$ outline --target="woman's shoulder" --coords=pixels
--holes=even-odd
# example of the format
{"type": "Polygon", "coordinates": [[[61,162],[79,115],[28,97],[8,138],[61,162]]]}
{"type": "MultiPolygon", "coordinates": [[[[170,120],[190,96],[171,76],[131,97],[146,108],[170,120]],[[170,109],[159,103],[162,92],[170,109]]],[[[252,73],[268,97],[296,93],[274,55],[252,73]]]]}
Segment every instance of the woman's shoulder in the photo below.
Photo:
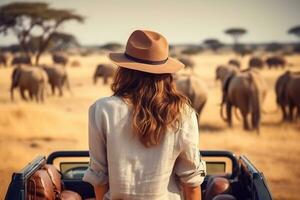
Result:
{"type": "Polygon", "coordinates": [[[114,96],[113,95],[111,96],[103,97],[98,99],[98,100],[95,101],[95,104],[100,105],[119,104],[123,102],[123,101],[120,97],[114,96]]]}
{"type": "Polygon", "coordinates": [[[198,127],[197,114],[193,108],[189,105],[185,105],[182,112],[181,119],[181,125],[179,128],[179,129],[181,132],[181,134],[180,134],[182,138],[183,139],[189,143],[191,142],[195,142],[199,139],[197,139],[199,133],[198,131],[198,127]],[[197,140],[195,141],[192,140],[197,140]]]}
{"type": "Polygon", "coordinates": [[[101,109],[109,109],[109,110],[117,108],[120,106],[124,106],[125,104],[123,100],[119,97],[115,96],[110,96],[106,97],[100,98],[93,103],[90,108],[93,108],[98,110],[101,109]]]}
{"type": "Polygon", "coordinates": [[[184,104],[181,110],[182,121],[183,120],[189,119],[193,117],[193,115],[196,115],[196,112],[191,105],[187,104],[184,104]]]}

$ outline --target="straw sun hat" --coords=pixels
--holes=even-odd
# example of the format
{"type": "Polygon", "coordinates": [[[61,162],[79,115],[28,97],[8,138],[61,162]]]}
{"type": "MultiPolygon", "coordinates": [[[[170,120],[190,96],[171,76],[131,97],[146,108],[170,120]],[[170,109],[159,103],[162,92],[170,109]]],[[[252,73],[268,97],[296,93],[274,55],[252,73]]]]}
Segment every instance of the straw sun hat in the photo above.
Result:
{"type": "Polygon", "coordinates": [[[167,41],[165,37],[160,34],[156,32],[145,30],[135,30],[130,36],[127,42],[126,48],[125,52],[119,53],[110,53],[109,56],[110,60],[115,64],[121,67],[127,68],[140,71],[157,74],[174,73],[185,67],[183,66],[185,65],[176,59],[169,57],[169,46],[167,41]]]}

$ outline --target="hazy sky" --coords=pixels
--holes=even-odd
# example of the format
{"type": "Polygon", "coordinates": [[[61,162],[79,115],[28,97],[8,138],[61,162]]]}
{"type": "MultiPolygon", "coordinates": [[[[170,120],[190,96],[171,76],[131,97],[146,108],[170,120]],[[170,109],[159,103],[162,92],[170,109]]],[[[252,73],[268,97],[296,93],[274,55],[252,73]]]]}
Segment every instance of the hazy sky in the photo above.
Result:
{"type": "MultiPolygon", "coordinates": [[[[260,42],[283,41],[296,41],[296,37],[287,34],[287,30],[292,26],[300,24],[300,0],[39,0],[50,3],[51,6],[57,8],[67,8],[75,10],[76,12],[85,16],[86,20],[84,24],[80,24],[73,22],[65,24],[60,30],[69,32],[75,35],[81,44],[101,44],[112,41],[125,43],[130,33],[136,29],[147,29],[154,30],[161,33],[166,36],[170,43],[201,43],[205,38],[215,37],[226,43],[231,42],[231,38],[224,34],[224,30],[229,27],[245,27],[249,32],[240,40],[243,42],[260,42]]],[[[10,44],[16,41],[14,36],[0,36],[0,45],[10,44]]],[[[6,4],[13,1],[9,0],[0,0],[0,5],[6,4]]],[[[30,0],[22,0],[27,3],[30,0]]]]}

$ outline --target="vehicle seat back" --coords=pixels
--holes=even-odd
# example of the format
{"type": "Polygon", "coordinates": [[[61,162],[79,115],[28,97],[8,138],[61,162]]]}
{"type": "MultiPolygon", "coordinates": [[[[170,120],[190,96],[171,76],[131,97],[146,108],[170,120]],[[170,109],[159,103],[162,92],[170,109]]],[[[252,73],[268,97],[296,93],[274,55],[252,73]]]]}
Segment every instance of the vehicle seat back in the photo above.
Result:
{"type": "Polygon", "coordinates": [[[28,182],[27,183],[27,189],[28,193],[27,196],[27,200],[51,200],[55,199],[55,193],[52,191],[54,191],[53,184],[48,174],[45,170],[37,170],[30,178],[28,182]]]}
{"type": "Polygon", "coordinates": [[[82,200],[81,196],[77,193],[69,190],[63,190],[62,185],[61,176],[58,170],[52,165],[44,165],[41,169],[36,171],[30,178],[27,183],[27,200],[82,200]]]}
{"type": "Polygon", "coordinates": [[[61,175],[58,171],[54,165],[45,164],[47,165],[43,166],[43,170],[44,168],[50,177],[52,181],[54,188],[56,192],[61,193],[62,190],[61,175]]]}
{"type": "Polygon", "coordinates": [[[211,177],[211,178],[208,184],[207,185],[206,192],[205,190],[204,200],[211,200],[216,196],[221,194],[225,194],[229,192],[231,188],[230,187],[230,183],[228,179],[221,177],[211,177]]]}

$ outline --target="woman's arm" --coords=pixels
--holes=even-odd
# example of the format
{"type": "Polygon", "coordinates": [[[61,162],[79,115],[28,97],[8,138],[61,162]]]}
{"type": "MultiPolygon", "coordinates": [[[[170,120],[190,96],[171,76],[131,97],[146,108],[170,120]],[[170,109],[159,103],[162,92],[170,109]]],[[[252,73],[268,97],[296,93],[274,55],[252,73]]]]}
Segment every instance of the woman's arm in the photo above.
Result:
{"type": "Polygon", "coordinates": [[[109,182],[108,173],[107,157],[106,146],[106,130],[105,123],[106,119],[104,113],[103,115],[103,110],[100,109],[96,110],[96,104],[93,104],[89,110],[89,124],[88,128],[89,136],[89,146],[90,162],[89,167],[84,174],[83,181],[90,183],[94,187],[94,191],[96,199],[103,200],[103,197],[108,190],[108,180],[109,182]]]}
{"type": "Polygon", "coordinates": [[[188,186],[183,184],[183,188],[184,198],[186,200],[199,200],[203,199],[201,197],[201,186],[198,186],[194,187],[188,186]]]}
{"type": "Polygon", "coordinates": [[[181,151],[175,162],[175,174],[179,177],[180,183],[181,181],[183,195],[185,200],[201,200],[201,185],[204,180],[205,176],[206,169],[205,164],[200,158],[199,149],[199,136],[197,119],[196,114],[192,112],[189,120],[184,121],[181,130],[182,131],[180,144],[181,151]]]}
{"type": "Polygon", "coordinates": [[[100,185],[94,186],[94,188],[95,196],[96,200],[103,200],[103,198],[105,194],[108,190],[108,184],[103,184],[105,185],[100,185]]]}

